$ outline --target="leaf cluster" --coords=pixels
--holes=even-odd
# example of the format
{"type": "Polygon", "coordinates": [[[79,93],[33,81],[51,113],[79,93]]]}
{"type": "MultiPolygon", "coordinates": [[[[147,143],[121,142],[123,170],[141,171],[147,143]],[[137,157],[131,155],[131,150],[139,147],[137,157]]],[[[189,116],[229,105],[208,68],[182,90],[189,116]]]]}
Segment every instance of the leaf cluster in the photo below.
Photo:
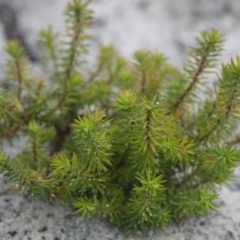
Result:
{"type": "Polygon", "coordinates": [[[0,155],[0,171],[21,190],[28,196],[34,198],[41,197],[58,201],[70,202],[84,217],[103,216],[124,229],[133,230],[148,228],[164,227],[173,220],[203,216],[216,209],[214,201],[217,197],[216,187],[225,183],[230,179],[239,157],[238,145],[240,138],[236,134],[238,127],[240,91],[240,61],[239,57],[222,66],[220,75],[215,74],[215,84],[206,98],[199,102],[198,94],[207,84],[206,76],[217,71],[221,52],[223,48],[224,38],[216,29],[201,32],[196,41],[196,46],[190,50],[189,57],[182,71],[169,64],[165,55],[155,52],[140,50],[134,53],[134,61],[129,62],[119,55],[112,45],[99,47],[99,54],[95,62],[87,65],[84,60],[87,53],[86,41],[90,39],[86,31],[92,24],[92,13],[88,8],[88,1],[73,0],[67,5],[66,16],[66,27],[64,35],[56,34],[51,27],[41,31],[40,35],[46,78],[33,76],[31,69],[31,64],[19,42],[11,41],[6,45],[9,88],[0,87],[0,140],[2,145],[6,140],[10,142],[17,137],[26,139],[26,147],[22,153],[12,159],[3,152],[0,155]]]}

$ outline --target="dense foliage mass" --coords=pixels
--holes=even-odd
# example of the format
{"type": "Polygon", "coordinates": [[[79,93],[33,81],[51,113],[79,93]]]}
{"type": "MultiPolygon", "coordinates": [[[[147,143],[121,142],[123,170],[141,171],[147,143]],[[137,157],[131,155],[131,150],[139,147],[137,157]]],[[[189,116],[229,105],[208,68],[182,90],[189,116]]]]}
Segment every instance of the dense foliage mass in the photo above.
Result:
{"type": "Polygon", "coordinates": [[[113,46],[101,46],[96,63],[87,66],[84,60],[87,53],[86,42],[89,38],[85,30],[91,27],[92,17],[86,1],[73,0],[67,5],[66,16],[66,32],[62,37],[54,32],[52,28],[41,31],[41,40],[46,80],[31,74],[31,65],[21,45],[16,41],[10,41],[6,49],[8,56],[7,64],[8,74],[7,90],[4,83],[0,89],[0,140],[2,145],[6,140],[11,142],[17,137],[26,140],[26,149],[19,155],[12,159],[4,153],[4,148],[0,156],[0,171],[10,180],[15,183],[15,188],[23,191],[27,196],[35,198],[42,197],[58,201],[71,202],[78,212],[85,216],[105,216],[123,229],[134,229],[162,227],[174,220],[204,215],[217,208],[213,202],[217,197],[216,186],[223,184],[230,178],[239,157],[239,153],[236,147],[240,140],[236,134],[239,114],[240,85],[240,58],[222,66],[221,72],[215,76],[213,88],[208,87],[208,74],[214,72],[217,68],[224,41],[223,36],[215,29],[201,32],[195,47],[191,48],[188,60],[181,71],[171,65],[163,54],[142,50],[135,52],[133,62],[128,62],[117,54],[113,46]]]}

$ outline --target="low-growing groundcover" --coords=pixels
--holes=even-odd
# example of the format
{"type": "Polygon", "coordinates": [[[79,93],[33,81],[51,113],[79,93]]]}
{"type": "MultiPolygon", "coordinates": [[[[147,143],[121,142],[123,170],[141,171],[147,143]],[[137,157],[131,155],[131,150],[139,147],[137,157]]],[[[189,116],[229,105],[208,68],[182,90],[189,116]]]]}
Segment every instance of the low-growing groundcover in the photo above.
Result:
{"type": "Polygon", "coordinates": [[[205,215],[218,207],[212,202],[217,199],[216,187],[230,179],[239,158],[239,152],[237,148],[240,138],[237,134],[238,128],[240,89],[240,58],[237,57],[229,63],[222,65],[221,72],[215,75],[214,85],[210,89],[208,74],[216,72],[224,41],[223,35],[216,29],[201,32],[189,54],[189,58],[181,71],[169,64],[164,54],[142,50],[135,52],[133,61],[127,61],[117,53],[113,46],[101,46],[95,64],[86,62],[88,36],[85,30],[91,27],[92,13],[88,8],[89,1],[73,0],[67,5],[66,16],[66,27],[64,35],[56,34],[51,27],[41,31],[40,36],[46,80],[31,74],[31,65],[21,45],[16,41],[10,41],[6,46],[7,58],[8,81],[0,87],[0,134],[1,144],[19,137],[26,139],[26,149],[12,160],[3,151],[0,155],[0,171],[13,183],[15,189],[23,190],[24,194],[32,198],[40,197],[62,202],[71,202],[78,212],[87,217],[104,216],[121,228],[128,230],[163,227],[172,221],[205,215]],[[199,97],[203,90],[204,97],[199,97]]]}

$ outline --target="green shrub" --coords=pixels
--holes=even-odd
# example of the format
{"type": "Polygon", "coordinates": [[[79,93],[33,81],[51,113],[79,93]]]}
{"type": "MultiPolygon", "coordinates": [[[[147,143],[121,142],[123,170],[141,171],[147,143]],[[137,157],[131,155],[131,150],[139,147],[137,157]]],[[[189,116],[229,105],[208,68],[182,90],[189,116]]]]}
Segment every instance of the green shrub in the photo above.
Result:
{"type": "Polygon", "coordinates": [[[88,7],[88,2],[73,0],[68,5],[66,13],[66,29],[63,39],[50,28],[41,32],[41,44],[47,81],[32,75],[30,63],[21,45],[16,41],[10,41],[7,46],[8,90],[0,88],[0,135],[1,143],[20,137],[26,138],[26,149],[12,160],[4,152],[0,154],[0,171],[21,190],[28,196],[34,198],[41,197],[58,201],[69,202],[85,217],[104,216],[123,229],[132,230],[147,228],[163,227],[173,220],[206,215],[211,210],[215,210],[216,206],[213,202],[217,199],[216,186],[223,184],[231,178],[233,170],[239,158],[239,152],[236,147],[240,140],[236,133],[238,127],[240,88],[240,57],[222,66],[221,73],[214,75],[216,79],[212,88],[208,88],[208,74],[216,71],[224,40],[218,30],[202,31],[196,42],[196,47],[192,48],[183,70],[179,70],[168,63],[167,59],[163,54],[142,50],[135,52],[133,62],[128,62],[117,54],[113,46],[101,46],[95,65],[91,64],[87,68],[84,60],[87,53],[86,42],[90,37],[84,31],[91,26],[92,17],[88,7]],[[205,97],[199,97],[202,90],[205,97]]]}

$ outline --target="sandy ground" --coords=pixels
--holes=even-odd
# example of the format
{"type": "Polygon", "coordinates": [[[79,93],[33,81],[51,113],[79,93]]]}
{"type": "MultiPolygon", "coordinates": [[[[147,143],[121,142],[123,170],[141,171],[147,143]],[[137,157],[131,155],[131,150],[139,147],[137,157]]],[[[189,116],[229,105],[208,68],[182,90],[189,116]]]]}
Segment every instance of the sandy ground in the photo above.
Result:
{"type": "MultiPolygon", "coordinates": [[[[90,50],[92,58],[96,55],[98,44],[105,44],[114,43],[120,54],[129,58],[136,49],[143,48],[163,52],[169,57],[169,61],[175,65],[181,67],[186,59],[189,48],[195,43],[194,38],[201,29],[219,28],[226,37],[225,51],[221,60],[225,62],[236,55],[240,55],[240,1],[234,0],[222,0],[214,1],[204,0],[200,1],[194,0],[111,0],[92,0],[91,6],[95,13],[95,27],[92,31],[93,39],[90,45],[90,50]]],[[[235,240],[240,239],[240,176],[239,171],[237,167],[236,172],[237,177],[235,182],[231,184],[229,188],[225,187],[219,190],[219,211],[201,219],[195,219],[187,221],[180,227],[173,224],[164,230],[150,231],[144,233],[140,232],[135,236],[126,236],[115,228],[110,226],[105,219],[99,219],[89,220],[73,214],[73,210],[69,207],[63,206],[55,206],[41,201],[30,202],[18,194],[9,193],[9,185],[3,177],[0,178],[0,240],[12,239],[33,240],[43,239],[50,240],[76,239],[83,240],[97,239],[102,240],[109,239],[130,239],[134,240],[141,239],[166,240],[208,240],[235,240]]],[[[34,62],[38,66],[37,60],[39,56],[38,43],[38,33],[41,28],[45,28],[50,24],[59,32],[63,31],[63,13],[67,0],[0,0],[3,4],[1,9],[0,40],[0,55],[4,56],[3,51],[7,39],[17,35],[22,37],[34,62]]],[[[24,142],[17,142],[15,149],[5,146],[6,151],[13,154],[21,150],[24,142]]],[[[0,57],[0,69],[4,69],[5,57],[0,57]]]]}

